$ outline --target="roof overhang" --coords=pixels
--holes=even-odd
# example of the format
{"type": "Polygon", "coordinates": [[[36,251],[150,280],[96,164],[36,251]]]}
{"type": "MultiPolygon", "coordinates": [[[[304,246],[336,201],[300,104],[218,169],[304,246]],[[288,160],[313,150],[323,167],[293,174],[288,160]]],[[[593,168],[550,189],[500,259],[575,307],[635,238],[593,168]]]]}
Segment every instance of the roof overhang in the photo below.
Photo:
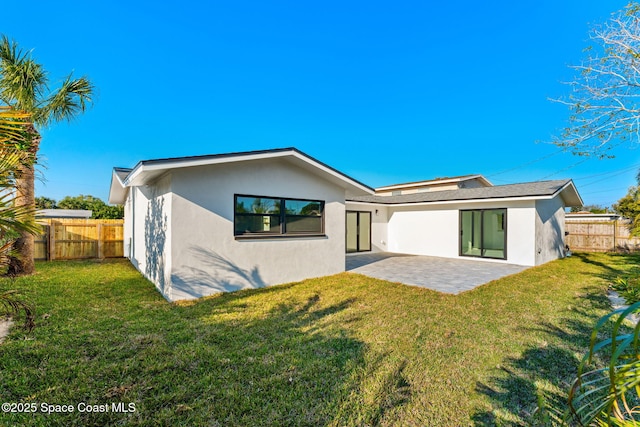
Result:
{"type": "Polygon", "coordinates": [[[554,195],[549,195],[545,196],[512,197],[494,197],[470,199],[464,199],[446,200],[422,202],[402,203],[391,203],[369,202],[346,200],[347,203],[351,204],[372,205],[394,207],[423,206],[432,205],[470,204],[494,202],[512,202],[525,201],[548,200],[554,198],[554,195]]]}
{"type": "Polygon", "coordinates": [[[114,168],[112,172],[112,177],[109,194],[109,203],[114,204],[124,204],[127,194],[128,190],[124,184],[124,180],[131,171],[131,169],[119,168],[114,168]]]}
{"type": "Polygon", "coordinates": [[[569,180],[559,191],[560,195],[564,202],[566,207],[580,207],[584,205],[584,203],[581,197],[578,192],[576,187],[572,180],[569,180]]]}
{"type": "Polygon", "coordinates": [[[394,207],[423,206],[434,205],[469,204],[496,202],[511,202],[526,201],[549,200],[559,196],[561,197],[564,203],[565,207],[579,206],[583,206],[583,202],[572,180],[569,180],[568,182],[552,194],[508,197],[490,197],[470,199],[456,199],[427,201],[403,203],[363,201],[351,200],[347,199],[346,202],[352,204],[394,207]]]}
{"type": "Polygon", "coordinates": [[[124,176],[115,169],[113,174],[109,202],[114,203],[123,203],[126,196],[126,188],[146,185],[168,172],[176,169],[225,164],[272,159],[282,160],[327,180],[345,189],[350,196],[365,195],[374,195],[374,190],[370,187],[313,158],[294,148],[280,149],[202,156],[164,159],[141,161],[124,176]]]}

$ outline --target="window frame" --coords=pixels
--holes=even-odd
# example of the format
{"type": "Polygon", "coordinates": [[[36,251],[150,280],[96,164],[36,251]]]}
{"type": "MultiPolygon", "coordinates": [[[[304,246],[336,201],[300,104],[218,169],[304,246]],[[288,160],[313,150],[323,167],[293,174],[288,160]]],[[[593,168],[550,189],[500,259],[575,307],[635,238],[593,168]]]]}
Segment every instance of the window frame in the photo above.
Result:
{"type": "Polygon", "coordinates": [[[373,217],[373,212],[366,210],[345,210],[345,252],[348,254],[355,254],[359,253],[372,252],[372,239],[373,217]],[[349,251],[347,248],[347,242],[346,242],[348,230],[347,217],[349,213],[356,213],[356,251],[349,251]],[[365,250],[360,250],[360,230],[361,220],[362,214],[368,214],[369,218],[368,226],[369,230],[368,237],[369,249],[365,250]]]}
{"type": "MultiPolygon", "coordinates": [[[[237,239],[263,239],[284,238],[307,237],[325,237],[325,201],[321,200],[259,195],[245,194],[234,194],[234,202],[233,206],[234,214],[233,227],[234,237],[237,239]],[[279,231],[275,232],[268,231],[256,232],[238,232],[236,229],[236,222],[238,215],[257,216],[269,215],[272,216],[275,214],[243,213],[238,213],[237,208],[238,198],[253,198],[280,200],[279,225],[279,231]],[[287,201],[318,203],[320,208],[320,231],[303,231],[287,232],[287,213],[285,208],[287,201]]],[[[318,217],[309,215],[309,217],[318,217]]]]}
{"type": "Polygon", "coordinates": [[[508,208],[504,207],[498,208],[470,209],[459,209],[459,256],[486,259],[507,260],[508,224],[508,208]],[[481,229],[480,238],[481,243],[484,242],[484,215],[486,211],[504,211],[502,223],[502,229],[504,236],[503,235],[504,242],[503,257],[499,257],[487,256],[482,254],[486,248],[482,244],[480,248],[480,255],[472,255],[463,253],[463,212],[480,212],[481,215],[480,220],[481,229]]]}

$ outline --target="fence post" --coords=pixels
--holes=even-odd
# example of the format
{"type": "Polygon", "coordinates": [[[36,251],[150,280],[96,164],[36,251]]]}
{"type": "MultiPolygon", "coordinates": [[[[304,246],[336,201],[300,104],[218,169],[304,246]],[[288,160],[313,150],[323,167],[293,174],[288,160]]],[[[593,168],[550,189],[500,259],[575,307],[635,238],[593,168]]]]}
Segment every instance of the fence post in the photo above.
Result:
{"type": "Polygon", "coordinates": [[[617,241],[616,243],[617,237],[617,233],[618,221],[614,219],[613,241],[613,251],[615,252],[619,251],[617,249],[617,241]]]}
{"type": "Polygon", "coordinates": [[[55,258],[55,221],[50,221],[49,225],[49,229],[48,250],[48,260],[54,260],[55,258]]]}
{"type": "Polygon", "coordinates": [[[97,253],[98,259],[104,259],[104,249],[103,244],[102,223],[98,223],[97,226],[97,253]]]}
{"type": "Polygon", "coordinates": [[[47,223],[46,228],[46,236],[44,244],[45,244],[45,258],[48,262],[50,259],[50,253],[49,253],[51,234],[51,225],[47,223]]]}

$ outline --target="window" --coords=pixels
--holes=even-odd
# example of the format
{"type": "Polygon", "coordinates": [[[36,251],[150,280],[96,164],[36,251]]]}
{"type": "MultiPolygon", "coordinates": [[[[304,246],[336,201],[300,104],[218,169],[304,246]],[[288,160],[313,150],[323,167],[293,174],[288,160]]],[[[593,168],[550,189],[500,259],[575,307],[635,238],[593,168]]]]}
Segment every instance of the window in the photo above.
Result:
{"type": "Polygon", "coordinates": [[[238,236],[275,235],[316,235],[324,233],[324,201],[289,199],[269,197],[236,195],[235,199],[234,220],[234,235],[238,236]]]}
{"type": "Polygon", "coordinates": [[[485,210],[466,210],[460,211],[460,255],[489,258],[506,259],[506,209],[487,209],[485,210]]]}

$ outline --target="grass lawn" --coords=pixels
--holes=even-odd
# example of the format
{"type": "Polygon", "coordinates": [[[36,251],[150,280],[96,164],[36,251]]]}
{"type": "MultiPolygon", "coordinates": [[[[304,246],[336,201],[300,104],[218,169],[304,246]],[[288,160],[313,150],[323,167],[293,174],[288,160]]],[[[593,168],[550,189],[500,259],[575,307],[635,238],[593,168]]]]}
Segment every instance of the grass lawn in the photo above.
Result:
{"type": "Polygon", "coordinates": [[[47,404],[74,405],[73,414],[0,414],[0,425],[65,425],[92,426],[115,425],[219,426],[238,425],[336,426],[395,425],[442,426],[536,425],[536,395],[541,394],[548,403],[563,402],[581,356],[586,351],[591,327],[610,307],[604,292],[610,280],[639,265],[640,257],[628,255],[577,254],[454,296],[347,273],[264,289],[235,292],[183,304],[170,304],[125,261],[39,263],[37,276],[0,281],[0,288],[19,288],[36,306],[38,327],[29,335],[15,327],[0,348],[0,395],[3,402],[47,404]],[[109,405],[109,413],[78,412],[79,404],[109,405]],[[135,404],[135,412],[113,413],[111,403],[135,404]]]}

